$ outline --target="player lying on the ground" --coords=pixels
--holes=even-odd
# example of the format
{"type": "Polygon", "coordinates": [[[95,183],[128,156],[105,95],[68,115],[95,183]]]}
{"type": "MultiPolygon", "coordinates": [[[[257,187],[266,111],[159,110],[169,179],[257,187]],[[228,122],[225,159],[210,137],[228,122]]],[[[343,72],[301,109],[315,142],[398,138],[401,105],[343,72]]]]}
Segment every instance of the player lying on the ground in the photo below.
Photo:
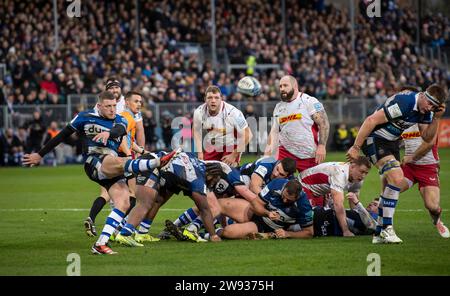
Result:
{"type": "Polygon", "coordinates": [[[115,228],[121,223],[129,206],[129,190],[124,177],[124,172],[133,173],[145,172],[166,165],[176,152],[163,157],[149,160],[145,159],[132,160],[127,158],[117,157],[117,151],[123,137],[126,133],[127,123],[123,117],[116,114],[116,101],[112,93],[106,91],[99,94],[97,105],[98,110],[88,110],[80,113],[57,135],[53,138],[37,153],[28,154],[24,155],[23,164],[30,166],[39,165],[44,155],[50,152],[60,143],[69,137],[75,132],[79,134],[83,142],[83,152],[87,158],[84,165],[85,172],[89,178],[107,189],[109,194],[114,202],[115,208],[107,218],[106,223],[98,240],[91,249],[94,254],[116,254],[106,245],[115,228]]]}
{"type": "Polygon", "coordinates": [[[417,124],[424,142],[431,142],[436,134],[439,120],[443,116],[445,109],[445,103],[447,95],[445,90],[436,83],[427,88],[425,92],[418,92],[407,90],[400,92],[389,98],[371,115],[366,119],[359,130],[353,146],[347,151],[347,158],[350,160],[358,158],[361,149],[386,179],[386,186],[382,189],[383,193],[380,197],[380,202],[378,220],[378,227],[372,240],[373,244],[387,243],[394,244],[403,242],[395,233],[393,226],[393,218],[404,178],[404,174],[400,167],[400,139],[403,132],[410,127],[417,124]]]}
{"type": "MultiPolygon", "coordinates": [[[[351,232],[356,235],[370,235],[374,233],[377,223],[376,221],[378,209],[378,198],[371,201],[365,208],[358,199],[358,195],[350,191],[347,195],[350,208],[345,210],[346,216],[347,224],[351,232]]],[[[314,207],[314,236],[343,236],[343,232],[339,224],[331,204],[331,207],[314,207]]],[[[283,236],[279,233],[277,237],[283,238],[283,236]]]]}
{"type": "MultiPolygon", "coordinates": [[[[208,192],[207,197],[213,216],[217,218],[222,214],[222,210],[217,198],[238,196],[246,200],[251,204],[253,212],[261,216],[271,217],[270,211],[266,210],[263,203],[259,201],[256,194],[249,190],[242,177],[238,169],[232,168],[223,162],[213,161],[206,161],[205,163],[210,164],[214,163],[220,166],[222,172],[219,180],[211,192],[208,192]]],[[[197,232],[203,227],[202,219],[198,215],[198,209],[194,207],[187,210],[174,222],[175,226],[180,227],[190,223],[190,225],[185,228],[181,236],[169,221],[165,223],[168,224],[168,228],[165,232],[160,234],[160,237],[167,237],[169,233],[173,235],[178,239],[183,239],[183,237],[195,241],[202,241],[197,232]]]]}
{"type": "Polygon", "coordinates": [[[222,208],[222,213],[231,218],[236,222],[226,226],[221,234],[221,237],[231,239],[240,239],[245,238],[254,233],[273,232],[282,229],[286,230],[293,225],[299,225],[300,229],[295,233],[295,237],[300,238],[309,238],[313,237],[313,213],[311,205],[306,195],[302,190],[301,184],[297,180],[277,179],[270,182],[260,193],[258,198],[265,206],[270,211],[277,213],[279,217],[273,219],[256,215],[252,210],[249,202],[242,199],[225,198],[219,200],[222,208]]]}
{"type": "Polygon", "coordinates": [[[258,195],[261,189],[265,186],[271,181],[277,178],[288,178],[294,174],[296,170],[296,163],[294,159],[287,157],[281,160],[277,160],[272,157],[262,157],[255,161],[245,164],[240,167],[240,173],[243,177],[246,184],[249,184],[249,189],[258,195]]]}
{"type": "MultiPolygon", "coordinates": [[[[346,218],[350,231],[356,235],[370,235],[374,233],[377,223],[376,221],[378,209],[378,198],[371,201],[365,209],[355,193],[348,193],[348,198],[350,209],[346,209],[346,218]]],[[[333,209],[327,206],[326,207],[318,206],[313,208],[314,214],[313,223],[314,233],[314,237],[329,236],[342,236],[343,234],[333,209]]],[[[284,238],[296,238],[297,236],[296,232],[302,228],[298,225],[292,225],[287,230],[283,229],[278,229],[273,232],[251,234],[249,238],[255,239],[284,238]]]]}
{"type": "MultiPolygon", "coordinates": [[[[217,203],[216,198],[225,197],[233,197],[236,193],[236,186],[244,184],[253,192],[258,194],[264,186],[272,180],[278,178],[290,178],[296,169],[294,160],[290,158],[286,158],[282,160],[277,160],[272,157],[263,157],[253,162],[248,163],[237,169],[240,171],[230,174],[224,172],[220,181],[218,182],[213,191],[215,195],[208,194],[208,200],[212,208],[217,208],[217,203]],[[240,174],[240,178],[233,177],[240,174]]],[[[201,222],[198,218],[198,210],[194,208],[190,208],[181,214],[174,222],[175,226],[180,227],[192,223],[193,226],[200,228],[201,222]]],[[[165,239],[169,239],[171,234],[175,236],[179,239],[183,239],[176,231],[171,233],[165,228],[158,236],[158,238],[165,239]]],[[[251,196],[248,194],[243,194],[244,187],[239,186],[237,189],[241,191],[240,196],[251,196]]],[[[188,237],[198,237],[195,233],[194,228],[187,230],[194,233],[188,237]]],[[[229,170],[223,167],[227,172],[229,170]]],[[[233,171],[237,170],[233,168],[233,171]]]]}
{"type": "Polygon", "coordinates": [[[401,187],[401,192],[405,191],[414,186],[415,183],[418,183],[418,188],[426,207],[439,234],[444,238],[449,238],[450,234],[449,230],[444,224],[441,219],[442,210],[440,206],[440,192],[439,169],[439,159],[437,143],[437,133],[431,142],[426,142],[422,140],[418,126],[415,125],[403,132],[402,137],[405,144],[405,155],[401,167],[405,177],[401,187]]]}
{"type": "Polygon", "coordinates": [[[367,158],[360,156],[358,158],[349,163],[335,162],[331,162],[323,163],[317,166],[308,169],[302,172],[298,177],[298,179],[303,186],[303,190],[312,201],[330,194],[334,204],[334,210],[341,229],[342,229],[344,236],[354,236],[353,232],[350,231],[346,219],[344,203],[344,191],[349,189],[351,187],[356,187],[358,191],[360,186],[355,186],[355,183],[361,183],[368,173],[371,165],[367,158]]]}
{"type": "Polygon", "coordinates": [[[156,214],[158,209],[174,194],[182,192],[193,200],[198,208],[205,224],[206,229],[210,235],[212,241],[220,241],[220,237],[215,235],[212,215],[206,197],[206,190],[215,186],[220,178],[221,168],[213,164],[209,165],[197,159],[194,154],[181,152],[177,156],[173,157],[172,161],[166,169],[142,174],[137,177],[137,189],[136,191],[137,203],[134,209],[130,212],[127,224],[122,229],[115,239],[120,243],[130,246],[142,246],[142,244],[134,240],[132,236],[136,231],[136,227],[143,221],[146,225],[150,225],[156,214]]]}

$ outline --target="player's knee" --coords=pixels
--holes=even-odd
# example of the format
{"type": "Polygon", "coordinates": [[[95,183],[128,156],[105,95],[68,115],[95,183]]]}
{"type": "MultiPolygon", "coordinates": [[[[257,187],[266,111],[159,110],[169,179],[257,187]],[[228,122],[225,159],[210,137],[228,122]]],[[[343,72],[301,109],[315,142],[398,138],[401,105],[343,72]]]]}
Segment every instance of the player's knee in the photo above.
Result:
{"type": "Polygon", "coordinates": [[[130,205],[130,202],[128,197],[124,198],[120,198],[114,202],[115,207],[124,212],[125,212],[129,209],[130,205]]]}
{"type": "Polygon", "coordinates": [[[385,175],[388,181],[389,181],[401,175],[402,179],[403,178],[403,174],[400,168],[401,166],[400,162],[396,159],[392,159],[387,161],[381,166],[380,171],[379,170],[380,175],[385,175]]]}
{"type": "Polygon", "coordinates": [[[425,206],[427,210],[434,212],[438,211],[439,209],[439,202],[438,200],[434,200],[429,198],[425,198],[424,201],[424,206],[425,206]]]}
{"type": "Polygon", "coordinates": [[[392,178],[391,179],[389,183],[390,184],[395,186],[399,188],[402,188],[404,179],[402,176],[396,176],[392,178]]]}

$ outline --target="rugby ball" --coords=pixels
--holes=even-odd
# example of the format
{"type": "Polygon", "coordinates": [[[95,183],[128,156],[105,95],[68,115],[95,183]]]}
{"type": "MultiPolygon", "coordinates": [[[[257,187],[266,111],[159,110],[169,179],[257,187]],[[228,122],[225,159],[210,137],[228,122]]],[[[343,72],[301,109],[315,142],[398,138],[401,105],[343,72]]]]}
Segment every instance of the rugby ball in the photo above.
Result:
{"type": "Polygon", "coordinates": [[[261,92],[261,85],[259,81],[255,78],[251,76],[246,76],[239,80],[237,87],[237,91],[242,94],[248,96],[256,96],[260,94],[261,92]]]}

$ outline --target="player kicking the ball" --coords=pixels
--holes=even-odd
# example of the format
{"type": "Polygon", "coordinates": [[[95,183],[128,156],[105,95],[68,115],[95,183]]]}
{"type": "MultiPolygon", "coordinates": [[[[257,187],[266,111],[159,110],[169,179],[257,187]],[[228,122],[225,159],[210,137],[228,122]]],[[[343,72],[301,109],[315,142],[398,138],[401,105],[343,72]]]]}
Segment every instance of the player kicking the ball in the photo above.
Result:
{"type": "Polygon", "coordinates": [[[122,141],[122,137],[126,135],[127,121],[121,116],[116,114],[116,100],[113,94],[107,90],[98,95],[97,110],[92,109],[80,113],[59,133],[46,144],[38,153],[26,154],[23,159],[23,164],[29,166],[39,165],[43,157],[76,131],[82,139],[84,155],[87,156],[84,166],[85,172],[90,179],[107,189],[108,193],[115,204],[115,208],[108,217],[100,237],[91,249],[93,254],[117,254],[107,244],[111,235],[115,229],[122,221],[129,206],[129,191],[124,174],[126,172],[135,174],[152,170],[157,167],[164,167],[177,152],[173,152],[163,157],[149,160],[143,159],[134,160],[118,157],[117,152],[122,141]]]}

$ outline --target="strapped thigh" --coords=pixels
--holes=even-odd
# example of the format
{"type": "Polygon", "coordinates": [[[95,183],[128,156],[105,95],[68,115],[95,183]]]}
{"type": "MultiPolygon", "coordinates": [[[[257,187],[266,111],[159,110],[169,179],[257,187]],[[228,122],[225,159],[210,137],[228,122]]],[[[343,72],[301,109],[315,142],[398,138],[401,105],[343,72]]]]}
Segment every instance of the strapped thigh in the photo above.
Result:
{"type": "Polygon", "coordinates": [[[390,159],[392,160],[388,160],[382,167],[379,172],[380,175],[384,175],[385,174],[389,171],[396,168],[400,168],[401,165],[399,161],[395,159],[390,159]]]}

